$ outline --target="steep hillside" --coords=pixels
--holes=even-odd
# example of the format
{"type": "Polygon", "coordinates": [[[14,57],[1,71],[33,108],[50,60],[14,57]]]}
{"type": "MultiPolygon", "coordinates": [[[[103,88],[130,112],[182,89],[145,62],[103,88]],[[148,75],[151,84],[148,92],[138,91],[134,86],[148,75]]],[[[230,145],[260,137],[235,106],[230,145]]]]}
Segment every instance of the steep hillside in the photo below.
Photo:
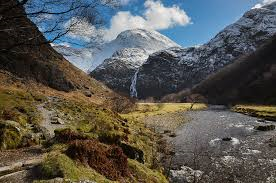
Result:
{"type": "Polygon", "coordinates": [[[91,72],[91,76],[104,83],[111,88],[122,93],[129,94],[136,97],[134,93],[130,89],[132,84],[133,78],[137,70],[147,59],[149,55],[155,52],[172,47],[181,47],[168,38],[155,31],[144,30],[140,29],[136,29],[134,30],[130,30],[123,32],[113,41],[105,45],[105,51],[100,55],[97,56],[100,58],[107,58],[104,62],[91,72]]]}
{"type": "Polygon", "coordinates": [[[276,33],[276,2],[275,2],[260,8],[252,9],[247,12],[235,23],[227,27],[218,34],[209,42],[201,46],[188,48],[176,48],[165,50],[152,54],[146,62],[141,66],[137,75],[136,88],[138,94],[138,98],[146,98],[152,96],[158,98],[170,93],[173,93],[193,86],[201,81],[211,74],[231,63],[237,58],[245,54],[251,53],[268,40],[276,33]]]}
{"type": "MultiPolygon", "coordinates": [[[[2,30],[0,36],[1,41],[0,46],[1,53],[0,70],[7,71],[15,75],[20,78],[24,78],[26,84],[30,83],[34,81],[57,90],[68,92],[77,91],[91,97],[89,100],[96,99],[98,104],[108,104],[112,105],[111,103],[117,100],[122,101],[129,101],[116,94],[99,82],[90,77],[85,73],[78,69],[66,60],[64,59],[62,55],[56,52],[50,45],[36,27],[25,15],[22,7],[17,6],[10,11],[3,11],[2,20],[0,23],[0,30],[2,30]]],[[[15,4],[17,1],[11,1],[10,5],[15,4]]],[[[5,6],[1,6],[1,13],[5,6]]]]}
{"type": "Polygon", "coordinates": [[[210,103],[220,104],[235,103],[248,103],[271,104],[276,104],[276,90],[275,86],[276,80],[276,35],[275,37],[262,47],[255,52],[247,56],[242,57],[233,63],[227,66],[215,74],[212,75],[198,85],[193,89],[192,88],[192,93],[196,93],[205,96],[210,103]]]}

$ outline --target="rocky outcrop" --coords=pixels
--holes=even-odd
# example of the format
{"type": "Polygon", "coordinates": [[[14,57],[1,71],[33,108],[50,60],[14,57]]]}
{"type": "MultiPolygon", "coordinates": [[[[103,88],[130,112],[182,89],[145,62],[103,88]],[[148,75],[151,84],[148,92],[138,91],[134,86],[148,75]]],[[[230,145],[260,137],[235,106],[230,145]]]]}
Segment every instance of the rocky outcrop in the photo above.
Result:
{"type": "Polygon", "coordinates": [[[209,75],[217,71],[227,65],[231,63],[237,58],[245,54],[248,54],[253,52],[259,47],[270,39],[276,32],[276,2],[257,9],[252,9],[244,14],[245,15],[235,23],[227,27],[206,44],[197,47],[185,48],[175,48],[165,50],[152,54],[146,62],[140,67],[137,79],[137,85],[136,89],[138,93],[138,98],[154,97],[159,98],[167,94],[177,92],[186,88],[190,88],[204,79],[209,75]]]}

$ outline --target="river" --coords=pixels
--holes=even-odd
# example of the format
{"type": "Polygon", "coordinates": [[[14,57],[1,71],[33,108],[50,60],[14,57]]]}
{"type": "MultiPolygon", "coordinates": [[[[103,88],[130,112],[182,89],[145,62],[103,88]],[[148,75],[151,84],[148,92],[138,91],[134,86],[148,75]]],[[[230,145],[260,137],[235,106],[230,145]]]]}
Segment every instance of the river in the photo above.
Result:
{"type": "Polygon", "coordinates": [[[232,112],[226,109],[220,108],[210,108],[210,109],[199,111],[191,111],[183,113],[190,121],[176,130],[176,138],[167,137],[168,142],[172,145],[174,154],[167,163],[167,167],[170,171],[170,176],[171,182],[181,183],[190,182],[197,182],[228,183],[232,182],[257,183],[261,182],[276,183],[276,148],[270,144],[271,139],[276,137],[276,131],[260,131],[254,130],[254,126],[258,125],[271,124],[276,123],[267,121],[261,121],[256,118],[237,113],[232,112]]]}

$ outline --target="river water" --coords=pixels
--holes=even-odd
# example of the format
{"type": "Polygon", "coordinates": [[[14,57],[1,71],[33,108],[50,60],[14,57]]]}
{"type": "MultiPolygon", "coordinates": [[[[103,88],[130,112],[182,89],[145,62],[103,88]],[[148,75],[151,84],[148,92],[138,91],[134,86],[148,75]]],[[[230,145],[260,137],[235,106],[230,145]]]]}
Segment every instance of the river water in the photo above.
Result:
{"type": "Polygon", "coordinates": [[[261,182],[276,183],[276,148],[270,145],[271,138],[275,138],[276,134],[276,130],[264,132],[254,130],[254,126],[258,125],[271,124],[276,123],[267,121],[261,122],[256,118],[237,113],[224,109],[207,109],[209,110],[184,112],[183,114],[191,120],[176,131],[176,137],[167,139],[172,145],[175,155],[170,158],[167,164],[170,171],[170,176],[171,182],[199,182],[228,183],[232,182],[257,183],[261,182]]]}

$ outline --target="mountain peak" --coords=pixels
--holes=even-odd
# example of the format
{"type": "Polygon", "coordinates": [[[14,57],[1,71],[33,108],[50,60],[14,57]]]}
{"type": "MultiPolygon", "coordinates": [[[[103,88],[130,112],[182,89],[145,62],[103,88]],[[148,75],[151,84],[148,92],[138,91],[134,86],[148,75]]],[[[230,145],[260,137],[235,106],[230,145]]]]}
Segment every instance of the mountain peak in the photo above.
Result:
{"type": "MultiPolygon", "coordinates": [[[[136,47],[142,48],[144,46],[150,46],[146,49],[152,50],[150,49],[153,48],[153,51],[149,51],[152,52],[157,51],[160,47],[164,47],[164,43],[165,44],[167,48],[172,47],[180,47],[180,45],[179,45],[167,37],[163,35],[158,32],[153,30],[137,29],[133,29],[131,30],[127,30],[120,33],[114,41],[126,42],[130,42],[129,41],[136,47]],[[152,47],[151,43],[153,43],[153,42],[158,44],[156,46],[152,47]],[[136,43],[133,42],[136,41],[136,43]]],[[[131,44],[130,47],[132,47],[131,44]]]]}

